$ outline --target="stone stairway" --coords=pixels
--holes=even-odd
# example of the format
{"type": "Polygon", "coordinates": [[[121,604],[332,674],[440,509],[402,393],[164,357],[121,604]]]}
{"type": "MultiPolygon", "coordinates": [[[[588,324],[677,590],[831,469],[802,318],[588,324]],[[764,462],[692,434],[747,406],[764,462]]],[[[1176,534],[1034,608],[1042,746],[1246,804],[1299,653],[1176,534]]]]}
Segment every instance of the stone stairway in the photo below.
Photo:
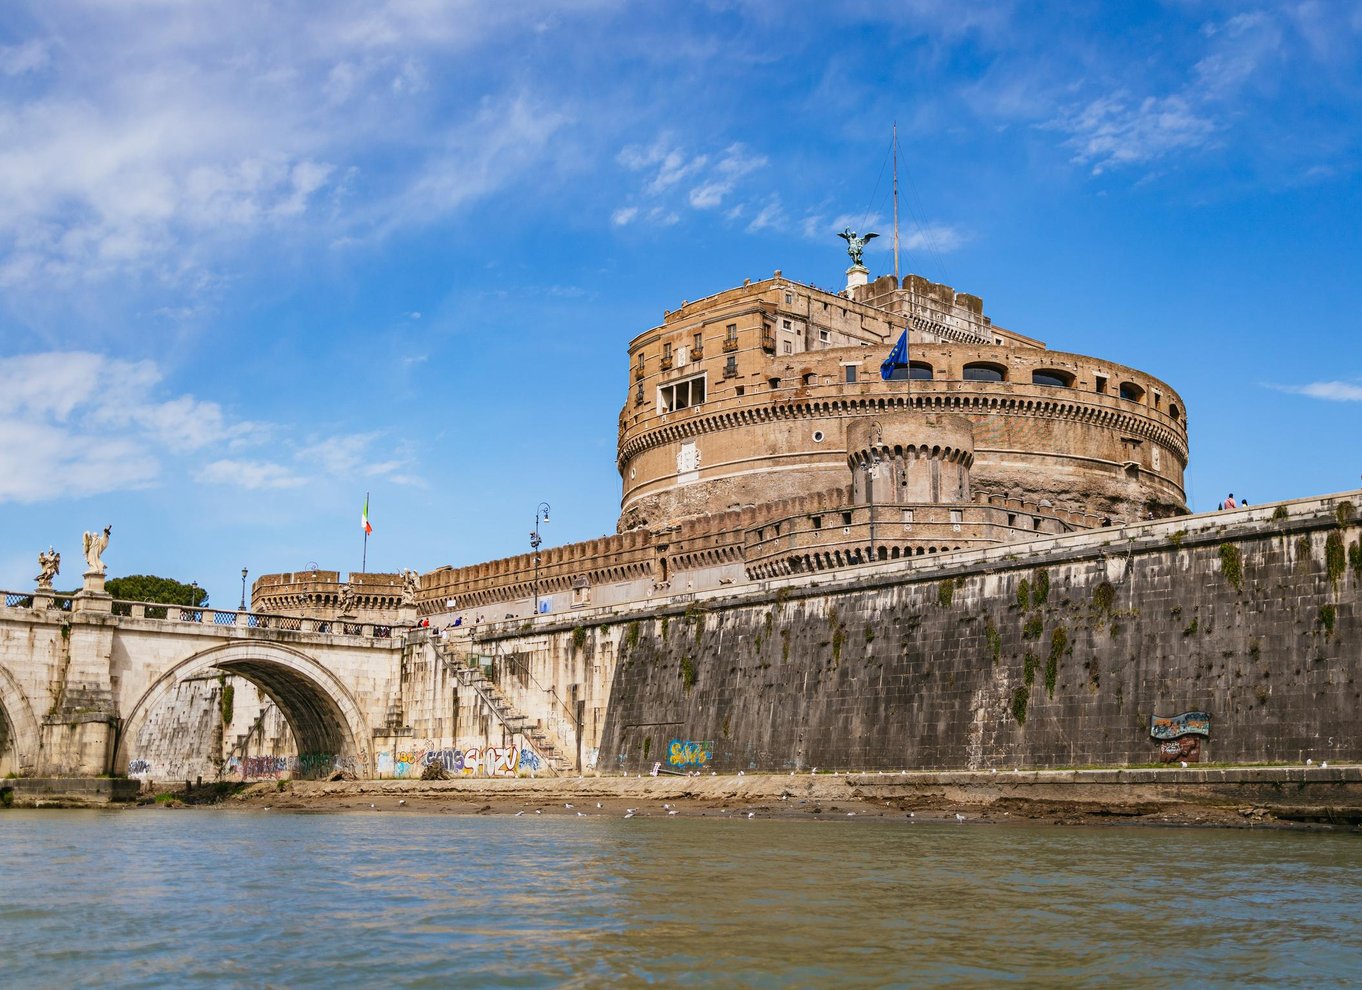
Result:
{"type": "Polygon", "coordinates": [[[480,666],[469,664],[467,656],[458,656],[452,649],[436,644],[436,653],[449,671],[465,686],[474,690],[494,716],[510,733],[522,735],[530,740],[535,750],[553,774],[566,774],[574,769],[572,761],[562,753],[537,721],[519,711],[483,672],[480,666]]]}

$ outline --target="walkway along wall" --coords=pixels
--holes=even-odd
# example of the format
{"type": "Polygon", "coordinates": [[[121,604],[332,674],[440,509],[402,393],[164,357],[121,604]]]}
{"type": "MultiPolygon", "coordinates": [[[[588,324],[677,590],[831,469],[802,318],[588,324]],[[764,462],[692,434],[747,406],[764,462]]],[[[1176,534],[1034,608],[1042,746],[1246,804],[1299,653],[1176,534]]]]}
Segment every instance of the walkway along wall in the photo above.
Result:
{"type": "Polygon", "coordinates": [[[772,582],[765,593],[678,603],[655,617],[628,621],[612,635],[620,654],[600,743],[600,768],[644,769],[655,763],[735,769],[1014,767],[1152,763],[1160,758],[1149,717],[1208,711],[1213,724],[1201,758],[1225,762],[1362,760],[1359,604],[1362,570],[1356,493],[1350,494],[1069,536],[937,559],[933,570],[868,567],[854,580],[772,582]]]}

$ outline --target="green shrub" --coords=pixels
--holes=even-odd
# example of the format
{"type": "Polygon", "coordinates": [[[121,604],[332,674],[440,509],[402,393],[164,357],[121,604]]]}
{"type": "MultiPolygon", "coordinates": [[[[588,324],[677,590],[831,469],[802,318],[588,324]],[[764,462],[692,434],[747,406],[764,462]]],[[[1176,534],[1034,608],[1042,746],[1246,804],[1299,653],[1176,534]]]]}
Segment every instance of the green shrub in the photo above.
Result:
{"type": "Polygon", "coordinates": [[[1273,512],[1271,519],[1274,521],[1284,521],[1289,517],[1289,513],[1285,505],[1278,505],[1273,512]]]}
{"type": "Polygon", "coordinates": [[[999,662],[1001,655],[1001,638],[998,630],[991,619],[987,622],[985,633],[986,639],[988,643],[992,659],[995,664],[999,662]]]}
{"type": "Polygon", "coordinates": [[[1025,684],[1029,686],[1033,683],[1035,674],[1038,664],[1038,660],[1033,652],[1027,651],[1024,656],[1023,675],[1025,684]]]}
{"type": "Polygon", "coordinates": [[[1030,592],[1030,584],[1028,580],[1022,579],[1019,583],[1017,591],[1017,598],[1018,604],[1024,613],[1029,609],[1031,603],[1030,592]]]}
{"type": "Polygon", "coordinates": [[[1028,640],[1040,638],[1043,632],[1044,620],[1041,615],[1037,614],[1027,619],[1023,627],[1023,638],[1028,640]]]}
{"type": "Polygon", "coordinates": [[[941,607],[946,608],[952,606],[955,587],[955,583],[949,579],[941,582],[938,586],[938,602],[941,607]]]}
{"type": "Polygon", "coordinates": [[[1011,706],[1011,713],[1019,725],[1025,724],[1030,691],[1028,685],[1020,685],[1014,691],[1011,706]]]}
{"type": "Polygon", "coordinates": [[[1348,546],[1348,557],[1349,565],[1358,580],[1362,580],[1362,542],[1355,540],[1348,546]]]}
{"type": "Polygon", "coordinates": [[[1051,645],[1047,659],[1045,675],[1045,684],[1048,695],[1052,698],[1057,680],[1057,673],[1059,661],[1066,650],[1068,645],[1067,630],[1061,626],[1053,630],[1051,645]]]}
{"type": "Polygon", "coordinates": [[[1108,613],[1115,602],[1115,588],[1109,581],[1102,581],[1093,591],[1093,604],[1099,613],[1108,613]]]}
{"type": "Polygon", "coordinates": [[[1222,567],[1222,572],[1228,582],[1238,591],[1242,592],[1243,580],[1242,553],[1236,545],[1229,543],[1222,543],[1218,549],[1222,567]]]}
{"type": "Polygon", "coordinates": [[[1344,500],[1337,505],[1335,511],[1335,516],[1340,526],[1344,526],[1351,522],[1355,515],[1356,511],[1353,503],[1348,500],[1344,500]]]}
{"type": "Polygon", "coordinates": [[[1031,593],[1031,603],[1037,606],[1047,603],[1050,590],[1050,581],[1047,570],[1039,570],[1035,572],[1031,593]]]}
{"type": "Polygon", "coordinates": [[[1324,628],[1326,636],[1330,636],[1333,634],[1336,622],[1336,608],[1332,603],[1328,603],[1319,607],[1318,616],[1318,624],[1324,628]]]}
{"type": "Polygon", "coordinates": [[[697,681],[697,671],[693,659],[689,656],[683,656],[680,662],[680,667],[683,685],[688,694],[697,681]]]}
{"type": "Polygon", "coordinates": [[[1325,549],[1326,572],[1331,584],[1336,588],[1347,567],[1345,547],[1341,533],[1337,530],[1332,530],[1327,534],[1325,549]]]}

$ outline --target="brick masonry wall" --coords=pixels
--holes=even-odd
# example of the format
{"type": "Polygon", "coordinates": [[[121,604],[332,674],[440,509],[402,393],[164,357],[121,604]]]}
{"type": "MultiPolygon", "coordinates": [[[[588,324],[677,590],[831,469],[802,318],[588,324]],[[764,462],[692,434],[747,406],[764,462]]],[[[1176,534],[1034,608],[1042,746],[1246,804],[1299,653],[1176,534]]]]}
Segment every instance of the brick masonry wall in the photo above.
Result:
{"type": "Polygon", "coordinates": [[[1359,599],[1362,582],[1362,536],[1353,502],[1342,495],[1286,511],[1203,517],[1180,530],[1177,522],[1105,531],[1006,554],[991,551],[928,575],[885,575],[829,592],[809,582],[725,603],[697,601],[684,612],[640,620],[622,639],[601,746],[600,769],[633,769],[664,762],[671,739],[711,742],[714,769],[1041,767],[1154,763],[1159,753],[1149,734],[1149,717],[1205,709],[1214,722],[1202,759],[1232,762],[1362,760],[1359,599]]]}

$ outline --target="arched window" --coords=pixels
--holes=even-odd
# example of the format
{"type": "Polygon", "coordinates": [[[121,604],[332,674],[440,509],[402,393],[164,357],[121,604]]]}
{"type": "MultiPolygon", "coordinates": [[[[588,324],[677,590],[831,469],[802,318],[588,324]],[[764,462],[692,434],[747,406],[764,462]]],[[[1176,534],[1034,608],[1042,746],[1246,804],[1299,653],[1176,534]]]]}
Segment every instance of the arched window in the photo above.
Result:
{"type": "Polygon", "coordinates": [[[1143,388],[1136,384],[1131,382],[1121,382],[1119,389],[1119,394],[1122,399],[1135,402],[1142,402],[1145,392],[1143,388]]]}
{"type": "Polygon", "coordinates": [[[1170,403],[1169,408],[1169,414],[1173,420],[1180,420],[1180,408],[1174,403],[1170,403]]]}
{"type": "Polygon", "coordinates": [[[1006,381],[1006,369],[1000,365],[984,362],[977,362],[963,366],[963,379],[967,381],[997,382],[1006,381]]]}
{"type": "Polygon", "coordinates": [[[1048,369],[1037,369],[1032,372],[1032,384],[1053,387],[1073,387],[1074,375],[1063,371],[1048,369]]]}
{"type": "Polygon", "coordinates": [[[910,380],[932,380],[934,376],[934,369],[930,364],[920,361],[910,361],[909,366],[909,372],[908,376],[910,380]]]}

